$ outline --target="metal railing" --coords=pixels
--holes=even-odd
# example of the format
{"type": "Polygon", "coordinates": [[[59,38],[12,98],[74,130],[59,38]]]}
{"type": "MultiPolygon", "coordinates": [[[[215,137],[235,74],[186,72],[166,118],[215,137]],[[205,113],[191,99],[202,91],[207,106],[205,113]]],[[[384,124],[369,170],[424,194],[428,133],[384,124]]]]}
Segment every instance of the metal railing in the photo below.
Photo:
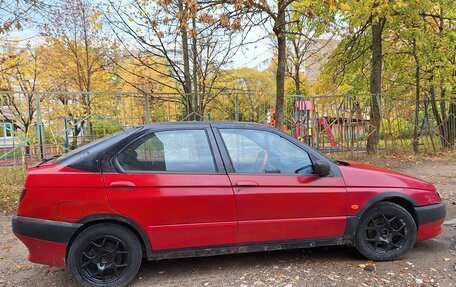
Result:
{"type": "MultiPolygon", "coordinates": [[[[160,94],[148,94],[132,92],[37,92],[27,93],[7,91],[0,92],[0,126],[4,135],[0,134],[0,167],[11,167],[25,169],[34,162],[57,153],[63,153],[96,139],[128,127],[156,122],[193,120],[244,121],[273,125],[274,95],[247,91],[232,90],[214,95],[200,95],[200,102],[197,108],[191,106],[190,95],[164,93],[160,94]]],[[[314,147],[325,152],[347,151],[352,152],[365,151],[370,125],[370,101],[374,98],[367,95],[305,96],[286,96],[284,105],[285,119],[285,131],[314,147]]],[[[415,114],[416,102],[412,100],[384,98],[379,99],[382,117],[379,133],[379,149],[384,150],[405,149],[426,152],[435,152],[443,148],[453,148],[455,143],[456,99],[441,100],[437,102],[423,101],[419,102],[419,111],[415,114]]]]}

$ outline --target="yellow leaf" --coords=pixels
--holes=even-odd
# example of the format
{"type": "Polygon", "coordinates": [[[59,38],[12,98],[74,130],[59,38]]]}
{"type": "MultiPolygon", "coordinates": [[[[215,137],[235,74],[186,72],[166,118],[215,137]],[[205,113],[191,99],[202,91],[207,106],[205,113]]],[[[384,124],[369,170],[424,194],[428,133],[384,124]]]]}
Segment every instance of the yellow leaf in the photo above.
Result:
{"type": "Polygon", "coordinates": [[[339,6],[340,10],[345,11],[349,11],[351,7],[350,6],[349,4],[345,3],[341,3],[339,6]]]}

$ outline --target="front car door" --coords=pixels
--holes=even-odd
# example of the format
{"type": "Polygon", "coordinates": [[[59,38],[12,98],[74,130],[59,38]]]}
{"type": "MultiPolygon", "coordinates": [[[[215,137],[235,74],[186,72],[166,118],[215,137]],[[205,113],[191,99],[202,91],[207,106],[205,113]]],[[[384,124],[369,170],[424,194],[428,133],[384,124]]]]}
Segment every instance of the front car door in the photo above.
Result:
{"type": "Polygon", "coordinates": [[[145,228],[149,236],[153,250],[163,250],[233,244],[237,243],[237,221],[235,201],[232,188],[221,161],[212,131],[208,125],[192,124],[188,126],[181,125],[157,128],[145,133],[128,144],[115,155],[111,161],[116,171],[103,174],[105,184],[110,204],[114,210],[136,221],[145,228]]]}
{"type": "Polygon", "coordinates": [[[330,175],[323,177],[313,174],[312,161],[318,159],[328,160],[310,149],[306,151],[303,146],[289,137],[277,131],[265,127],[254,125],[247,127],[243,125],[236,125],[220,124],[213,125],[217,140],[222,149],[222,155],[227,168],[229,177],[234,187],[238,214],[239,226],[238,236],[241,244],[245,243],[288,240],[338,238],[343,236],[346,224],[347,204],[347,195],[343,178],[336,168],[332,170],[330,175]]]}

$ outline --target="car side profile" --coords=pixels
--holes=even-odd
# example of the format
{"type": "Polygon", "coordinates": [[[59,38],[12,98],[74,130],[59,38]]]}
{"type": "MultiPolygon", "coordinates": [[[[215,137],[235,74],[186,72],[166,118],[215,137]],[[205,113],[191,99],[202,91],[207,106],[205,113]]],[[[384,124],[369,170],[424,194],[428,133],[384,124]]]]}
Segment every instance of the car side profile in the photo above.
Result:
{"type": "Polygon", "coordinates": [[[361,254],[372,260],[393,260],[399,258],[412,248],[416,242],[434,237],[441,233],[446,211],[438,192],[432,184],[394,171],[360,164],[330,160],[303,143],[275,129],[258,124],[221,122],[193,122],[189,123],[157,123],[129,129],[91,143],[51,161],[41,163],[29,171],[16,215],[12,223],[14,233],[29,248],[29,261],[56,266],[66,266],[80,284],[91,286],[124,286],[133,280],[139,269],[143,258],[153,260],[334,245],[347,245],[356,247],[361,254]]]}

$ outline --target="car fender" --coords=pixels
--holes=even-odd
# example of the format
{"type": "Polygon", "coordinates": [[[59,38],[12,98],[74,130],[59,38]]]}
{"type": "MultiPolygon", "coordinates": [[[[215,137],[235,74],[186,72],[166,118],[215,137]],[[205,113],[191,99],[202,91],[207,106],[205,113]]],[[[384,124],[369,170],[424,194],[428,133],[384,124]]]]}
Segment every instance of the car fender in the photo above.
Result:
{"type": "MultiPolygon", "coordinates": [[[[418,206],[417,202],[410,196],[403,193],[397,192],[383,192],[373,197],[366,202],[361,209],[356,215],[352,216],[347,216],[347,220],[346,227],[344,235],[344,239],[353,241],[354,246],[354,240],[356,231],[359,221],[366,211],[373,206],[378,203],[383,201],[387,201],[391,199],[395,199],[399,198],[408,202],[414,207],[418,206]]],[[[412,217],[416,220],[416,214],[411,213],[412,217]]]]}

